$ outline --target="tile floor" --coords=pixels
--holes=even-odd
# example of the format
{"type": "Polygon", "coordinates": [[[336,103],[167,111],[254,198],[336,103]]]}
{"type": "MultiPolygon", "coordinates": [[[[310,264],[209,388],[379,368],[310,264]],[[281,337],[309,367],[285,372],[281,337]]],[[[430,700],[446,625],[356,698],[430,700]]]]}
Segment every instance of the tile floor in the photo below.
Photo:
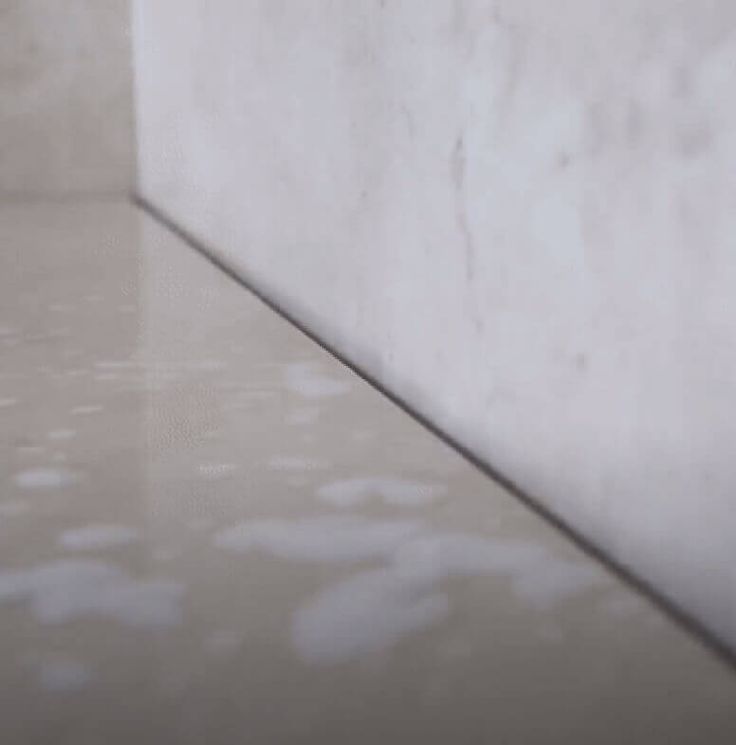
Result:
{"type": "Polygon", "coordinates": [[[0,683],[3,743],[292,744],[497,743],[525,745],[731,743],[736,742],[736,676],[689,635],[279,317],[152,219],[128,204],[0,206],[0,683]]]}

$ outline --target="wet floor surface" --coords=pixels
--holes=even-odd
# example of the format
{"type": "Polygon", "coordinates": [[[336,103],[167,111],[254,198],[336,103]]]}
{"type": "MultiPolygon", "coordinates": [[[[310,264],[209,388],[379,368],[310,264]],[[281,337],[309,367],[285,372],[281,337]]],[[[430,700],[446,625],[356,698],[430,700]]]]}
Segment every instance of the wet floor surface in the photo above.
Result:
{"type": "Polygon", "coordinates": [[[4,743],[250,743],[519,743],[525,745],[566,743],[731,743],[736,741],[736,677],[707,649],[419,425],[164,228],[129,204],[102,203],[86,205],[20,205],[0,207],[0,666],[4,743]]]}

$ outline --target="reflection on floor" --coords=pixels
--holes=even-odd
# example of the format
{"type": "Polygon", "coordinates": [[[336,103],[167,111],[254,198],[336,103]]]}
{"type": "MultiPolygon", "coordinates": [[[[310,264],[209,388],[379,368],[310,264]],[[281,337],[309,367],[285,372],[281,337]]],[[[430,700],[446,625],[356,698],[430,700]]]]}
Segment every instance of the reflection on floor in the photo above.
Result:
{"type": "Polygon", "coordinates": [[[128,204],[0,207],[0,674],[2,678],[4,743],[320,743],[508,743],[539,744],[732,743],[736,735],[736,678],[710,652],[365,384],[166,230],[128,204]]]}

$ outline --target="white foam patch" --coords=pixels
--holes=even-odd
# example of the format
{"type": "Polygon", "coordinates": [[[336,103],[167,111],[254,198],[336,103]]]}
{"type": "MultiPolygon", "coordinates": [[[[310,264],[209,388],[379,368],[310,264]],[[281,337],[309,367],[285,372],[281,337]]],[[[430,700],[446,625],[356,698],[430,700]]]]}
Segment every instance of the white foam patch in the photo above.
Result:
{"type": "Polygon", "coordinates": [[[211,479],[218,479],[225,478],[237,471],[238,467],[236,464],[223,463],[221,464],[203,464],[198,467],[199,474],[204,478],[211,479]]]}
{"type": "Polygon", "coordinates": [[[63,532],[59,539],[59,544],[64,548],[81,551],[91,551],[117,547],[130,544],[138,540],[139,536],[137,531],[126,526],[116,525],[95,524],[63,532]]]}
{"type": "Polygon", "coordinates": [[[0,602],[28,602],[33,617],[40,623],[54,625],[91,617],[103,617],[128,626],[147,628],[171,627],[181,621],[180,601],[185,589],[180,583],[162,580],[142,580],[131,577],[114,565],[92,560],[62,560],[23,570],[0,571],[0,602]]]}
{"type": "Polygon", "coordinates": [[[290,521],[270,520],[248,522],[217,534],[214,542],[222,548],[235,551],[262,551],[282,559],[304,562],[333,562],[384,561],[384,567],[361,572],[324,590],[297,611],[292,624],[292,642],[301,659],[311,664],[338,664],[390,648],[405,636],[440,623],[451,611],[450,599],[443,586],[452,578],[487,576],[506,582],[517,600],[542,613],[608,580],[606,574],[594,562],[562,559],[536,543],[474,536],[470,534],[434,531],[418,521],[379,521],[356,516],[328,516],[290,521]]]}
{"type": "Polygon", "coordinates": [[[50,431],[47,435],[48,439],[55,440],[68,440],[74,438],[77,434],[76,430],[72,429],[59,429],[50,431]]]}
{"type": "Polygon", "coordinates": [[[285,372],[285,381],[288,389],[307,398],[323,398],[344,395],[350,391],[351,385],[348,381],[329,377],[320,371],[317,363],[307,362],[287,364],[285,372]]]}
{"type": "Polygon", "coordinates": [[[485,539],[461,534],[427,534],[408,538],[397,550],[387,552],[388,566],[382,569],[362,573],[327,589],[296,612],[292,627],[293,644],[301,659],[307,663],[325,665],[343,663],[389,648],[410,633],[430,628],[445,619],[451,611],[449,596],[442,591],[441,584],[450,578],[491,575],[508,579],[518,599],[529,604],[536,610],[546,610],[603,581],[606,575],[593,564],[570,562],[556,558],[540,547],[522,542],[485,539]]]}
{"type": "Polygon", "coordinates": [[[437,534],[424,537],[403,546],[394,557],[394,564],[398,573],[413,585],[439,582],[449,577],[493,574],[508,577],[518,598],[539,610],[546,610],[602,582],[606,576],[597,565],[589,561],[572,561],[556,557],[540,546],[522,541],[486,539],[459,533],[455,534],[437,534]]]}
{"type": "Polygon", "coordinates": [[[299,456],[275,456],[269,459],[269,467],[274,470],[285,471],[313,471],[324,470],[330,467],[330,463],[324,460],[299,456]]]}
{"type": "Polygon", "coordinates": [[[373,497],[379,498],[387,504],[397,506],[419,506],[429,504],[445,493],[447,489],[443,486],[396,478],[376,477],[367,477],[334,481],[321,487],[316,494],[323,501],[337,507],[351,507],[361,505],[373,497]]]}
{"type": "Polygon", "coordinates": [[[416,586],[433,584],[453,577],[492,574],[507,575],[518,573],[522,578],[530,570],[534,570],[552,558],[540,546],[518,541],[489,539],[461,533],[429,533],[403,545],[392,557],[395,570],[406,582],[416,586]]]}
{"type": "MultiPolygon", "coordinates": [[[[541,613],[608,581],[608,575],[592,561],[560,558],[542,546],[524,541],[489,538],[462,533],[435,531],[418,521],[396,520],[384,521],[355,516],[332,515],[296,520],[265,520],[248,522],[220,532],[215,538],[216,546],[238,552],[260,551],[285,560],[304,562],[343,562],[382,561],[384,565],[327,587],[295,613],[292,626],[292,640],[299,657],[307,663],[328,665],[347,662],[391,647],[406,636],[438,624],[451,612],[450,598],[443,585],[453,578],[489,576],[505,582],[518,601],[541,613]]],[[[406,492],[401,489],[399,499],[406,499],[406,492]]],[[[351,501],[357,491],[349,490],[351,501]]],[[[408,500],[417,499],[414,490],[408,500]]],[[[365,490],[357,490],[362,499],[365,490]]]]}
{"type": "Polygon", "coordinates": [[[69,658],[59,658],[42,662],[39,673],[40,681],[44,689],[55,692],[75,691],[84,688],[93,678],[92,673],[88,667],[76,660],[69,658]]]}
{"type": "Polygon", "coordinates": [[[293,643],[300,658],[307,663],[321,665],[336,664],[379,652],[393,645],[409,634],[432,627],[447,617],[450,611],[449,599],[445,593],[435,592],[407,595],[407,585],[389,569],[361,573],[355,577],[328,588],[308,605],[298,610],[293,621],[292,632],[293,643]]]}
{"type": "Polygon", "coordinates": [[[265,520],[248,522],[222,531],[215,536],[215,543],[218,547],[234,551],[243,552],[260,550],[281,558],[309,562],[358,561],[382,557],[398,548],[403,542],[421,531],[421,523],[414,521],[377,521],[355,516],[324,516],[293,521],[279,520],[265,520]]]}
{"type": "Polygon", "coordinates": [[[103,407],[99,405],[83,405],[75,407],[70,411],[74,415],[85,415],[97,413],[101,412],[103,409],[103,407]]]}
{"type": "Polygon", "coordinates": [[[21,471],[15,475],[15,482],[20,488],[27,489],[53,489],[66,487],[76,482],[77,478],[73,472],[63,467],[40,467],[21,471]]]}
{"type": "Polygon", "coordinates": [[[0,408],[5,408],[13,406],[18,403],[18,398],[0,398],[0,408]]]}

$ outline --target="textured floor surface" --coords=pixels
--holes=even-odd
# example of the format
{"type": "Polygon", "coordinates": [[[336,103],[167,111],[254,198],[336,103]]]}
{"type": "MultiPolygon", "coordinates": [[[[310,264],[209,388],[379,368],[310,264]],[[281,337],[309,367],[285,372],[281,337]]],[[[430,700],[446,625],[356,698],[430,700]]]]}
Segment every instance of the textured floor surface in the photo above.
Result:
{"type": "Polygon", "coordinates": [[[0,207],[0,677],[4,743],[132,743],[424,743],[617,744],[733,743],[736,739],[736,677],[708,650],[345,368],[150,218],[125,203],[0,207]]]}

